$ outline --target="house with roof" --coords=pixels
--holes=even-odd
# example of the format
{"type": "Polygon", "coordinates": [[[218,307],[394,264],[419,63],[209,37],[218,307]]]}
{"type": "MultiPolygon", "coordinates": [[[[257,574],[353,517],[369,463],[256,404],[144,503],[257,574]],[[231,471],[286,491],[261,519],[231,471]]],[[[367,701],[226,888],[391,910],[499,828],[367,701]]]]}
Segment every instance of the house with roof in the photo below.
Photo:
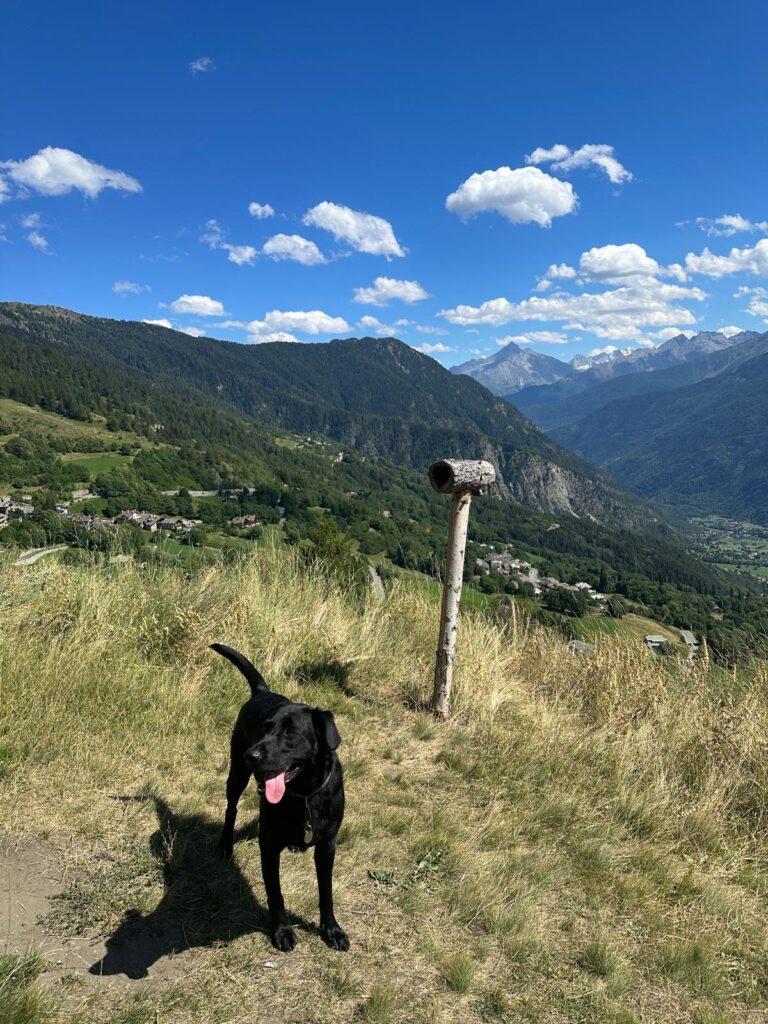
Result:
{"type": "Polygon", "coordinates": [[[683,640],[688,650],[690,658],[698,657],[700,645],[693,631],[681,629],[679,631],[683,640]]]}

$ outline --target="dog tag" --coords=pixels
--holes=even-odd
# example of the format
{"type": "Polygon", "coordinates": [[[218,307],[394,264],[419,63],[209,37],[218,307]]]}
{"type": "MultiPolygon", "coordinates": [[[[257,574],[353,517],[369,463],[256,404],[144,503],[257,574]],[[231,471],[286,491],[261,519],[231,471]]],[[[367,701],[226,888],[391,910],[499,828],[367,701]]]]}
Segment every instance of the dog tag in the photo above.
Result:
{"type": "Polygon", "coordinates": [[[305,845],[310,845],[313,840],[313,830],[311,824],[307,822],[304,827],[304,841],[305,845]]]}

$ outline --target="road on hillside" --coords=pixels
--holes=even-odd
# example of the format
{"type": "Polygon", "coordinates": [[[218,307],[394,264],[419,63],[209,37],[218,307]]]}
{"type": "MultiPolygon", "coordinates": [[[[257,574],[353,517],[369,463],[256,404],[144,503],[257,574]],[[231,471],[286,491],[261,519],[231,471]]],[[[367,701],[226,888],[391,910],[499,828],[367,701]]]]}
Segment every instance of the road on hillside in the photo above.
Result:
{"type": "Polygon", "coordinates": [[[11,564],[15,566],[31,565],[35,563],[44,556],[61,551],[66,550],[67,545],[58,545],[49,547],[30,549],[23,551],[19,558],[11,564]]]}

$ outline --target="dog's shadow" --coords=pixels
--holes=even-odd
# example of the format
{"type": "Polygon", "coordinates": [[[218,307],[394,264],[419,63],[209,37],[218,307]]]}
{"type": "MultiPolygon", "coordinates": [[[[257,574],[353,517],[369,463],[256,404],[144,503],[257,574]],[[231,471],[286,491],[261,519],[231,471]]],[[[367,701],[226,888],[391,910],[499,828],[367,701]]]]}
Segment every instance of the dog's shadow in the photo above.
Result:
{"type": "MultiPolygon", "coordinates": [[[[105,955],[89,968],[90,973],[98,975],[124,974],[133,980],[146,977],[151,966],[163,957],[196,947],[208,947],[255,932],[271,933],[267,908],[257,900],[247,879],[234,859],[225,863],[215,852],[222,825],[198,814],[176,814],[161,798],[153,797],[159,827],[149,841],[150,850],[163,869],[164,891],[161,901],[150,914],[143,915],[137,910],[129,911],[107,941],[105,955]]],[[[255,838],[257,831],[254,822],[236,832],[235,839],[255,838]]],[[[304,920],[293,918],[292,923],[304,929],[310,928],[304,920]]]]}

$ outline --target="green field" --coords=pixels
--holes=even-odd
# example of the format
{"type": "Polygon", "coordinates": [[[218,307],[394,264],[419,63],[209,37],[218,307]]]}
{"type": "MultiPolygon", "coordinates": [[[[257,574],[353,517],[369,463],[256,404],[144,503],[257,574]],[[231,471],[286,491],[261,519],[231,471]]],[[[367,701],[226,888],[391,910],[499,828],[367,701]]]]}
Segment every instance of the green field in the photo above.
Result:
{"type": "Polygon", "coordinates": [[[111,443],[128,441],[133,442],[140,440],[137,435],[129,432],[108,430],[103,419],[96,417],[90,421],[71,420],[55,413],[51,413],[34,406],[28,406],[7,398],[0,398],[0,417],[6,420],[12,428],[15,422],[27,433],[52,433],[68,437],[86,436],[98,437],[111,443]]]}
{"type": "Polygon", "coordinates": [[[725,571],[745,574],[768,581],[768,526],[745,521],[733,520],[716,516],[692,518],[691,522],[700,537],[700,554],[703,559],[725,571]]]}
{"type": "Polygon", "coordinates": [[[662,625],[655,620],[639,615],[630,613],[618,620],[604,615],[591,614],[582,618],[569,621],[580,640],[591,641],[603,636],[618,636],[625,639],[642,641],[646,635],[663,635],[669,643],[683,652],[685,648],[678,631],[662,625]]]}
{"type": "Polygon", "coordinates": [[[133,456],[107,452],[109,453],[66,453],[60,456],[61,460],[71,465],[82,467],[84,474],[84,481],[100,473],[105,473],[121,465],[129,465],[133,460],[133,456]]]}
{"type": "MultiPolygon", "coordinates": [[[[438,581],[414,572],[400,570],[397,577],[407,589],[417,594],[427,597],[436,604],[440,603],[442,595],[442,583],[438,581]]],[[[493,606],[496,600],[495,595],[489,595],[465,584],[462,589],[461,602],[461,607],[466,610],[482,610],[493,606]]]]}

